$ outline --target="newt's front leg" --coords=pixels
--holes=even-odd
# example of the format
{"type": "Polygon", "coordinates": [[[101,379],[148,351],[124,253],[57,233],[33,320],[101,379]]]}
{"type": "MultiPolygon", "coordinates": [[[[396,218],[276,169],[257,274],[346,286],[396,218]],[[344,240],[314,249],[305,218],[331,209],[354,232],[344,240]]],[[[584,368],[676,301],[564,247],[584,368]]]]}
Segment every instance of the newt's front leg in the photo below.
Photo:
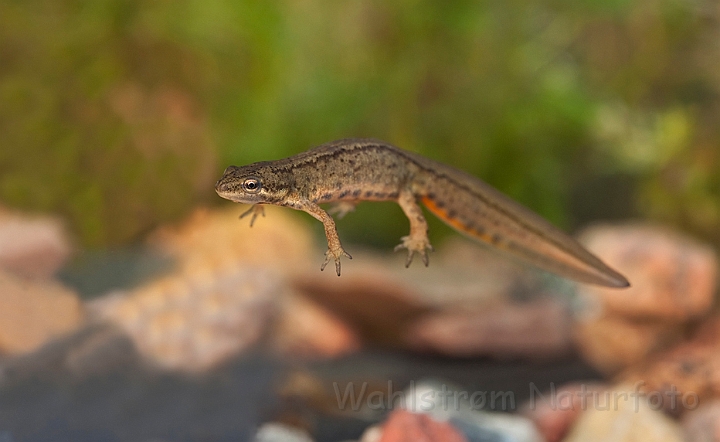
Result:
{"type": "Polygon", "coordinates": [[[344,256],[351,260],[353,258],[346,252],[341,245],[334,221],[332,217],[318,205],[307,200],[296,208],[304,211],[323,223],[324,228],[328,244],[328,249],[325,255],[325,260],[321,267],[322,271],[330,261],[330,259],[334,259],[337,275],[340,276],[341,268],[340,258],[344,256]]]}
{"type": "Polygon", "coordinates": [[[408,255],[406,261],[406,268],[410,265],[415,253],[419,254],[426,267],[429,263],[427,250],[433,250],[427,235],[428,226],[421,209],[417,203],[414,194],[409,190],[403,190],[400,194],[397,202],[409,220],[410,224],[410,234],[401,238],[402,243],[395,247],[395,252],[403,248],[408,249],[408,255]]]}
{"type": "Polygon", "coordinates": [[[248,210],[240,215],[239,219],[245,218],[247,216],[252,215],[250,222],[250,227],[252,227],[257,217],[261,215],[265,218],[264,206],[261,204],[253,204],[248,210]]]}

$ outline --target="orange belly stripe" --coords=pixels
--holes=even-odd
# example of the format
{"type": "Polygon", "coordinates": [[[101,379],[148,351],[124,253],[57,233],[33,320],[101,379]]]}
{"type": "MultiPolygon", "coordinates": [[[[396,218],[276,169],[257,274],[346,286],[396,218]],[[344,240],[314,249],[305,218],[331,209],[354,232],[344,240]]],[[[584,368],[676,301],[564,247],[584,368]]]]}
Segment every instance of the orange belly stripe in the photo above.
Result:
{"type": "Polygon", "coordinates": [[[458,218],[454,218],[449,216],[447,211],[438,207],[433,200],[427,197],[422,197],[421,200],[428,210],[444,222],[459,231],[477,239],[499,246],[497,236],[489,234],[484,232],[482,233],[466,225],[458,218]]]}

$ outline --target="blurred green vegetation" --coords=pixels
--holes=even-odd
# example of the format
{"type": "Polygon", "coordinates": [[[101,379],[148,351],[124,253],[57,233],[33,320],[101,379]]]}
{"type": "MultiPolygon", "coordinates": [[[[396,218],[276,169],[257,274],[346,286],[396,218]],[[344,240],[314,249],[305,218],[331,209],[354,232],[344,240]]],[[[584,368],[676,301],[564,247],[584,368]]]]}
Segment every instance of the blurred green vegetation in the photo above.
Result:
{"type": "MultiPolygon", "coordinates": [[[[274,1],[4,0],[0,2],[0,203],[16,207],[65,215],[85,245],[102,246],[131,242],[156,225],[180,218],[197,204],[219,203],[212,186],[225,166],[284,157],[335,138],[373,136],[472,172],[567,229],[594,219],[644,215],[678,225],[720,244],[720,100],[720,9],[715,2],[670,0],[497,1],[365,0],[341,1],[297,0],[274,1]]],[[[408,227],[399,210],[386,203],[345,218],[343,237],[379,244],[395,243],[408,227]]]]}

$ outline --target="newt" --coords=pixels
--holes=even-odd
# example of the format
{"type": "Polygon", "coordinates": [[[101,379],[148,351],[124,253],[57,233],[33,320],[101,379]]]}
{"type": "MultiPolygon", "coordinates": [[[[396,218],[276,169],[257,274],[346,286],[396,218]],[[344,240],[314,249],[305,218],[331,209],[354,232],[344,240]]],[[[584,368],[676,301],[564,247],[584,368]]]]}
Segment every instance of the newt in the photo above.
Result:
{"type": "Polygon", "coordinates": [[[539,216],[479,179],[462,171],[378,140],[370,139],[344,139],[324,144],[286,159],[256,163],[241,167],[229,166],[214,187],[219,196],[235,202],[252,204],[251,208],[241,216],[252,215],[251,226],[258,215],[264,215],[262,204],[270,204],[304,211],[323,223],[328,247],[321,270],[333,259],[339,277],[342,257],[352,258],[342,247],[333,218],[319,204],[336,203],[335,209],[341,217],[361,201],[396,201],[410,222],[410,234],[403,237],[396,250],[407,249],[406,267],[410,265],[415,254],[428,266],[428,251],[433,250],[427,235],[428,226],[419,202],[440,219],[461,233],[504,251],[539,268],[580,282],[618,288],[629,287],[628,280],[588,251],[574,239],[539,216]]]}

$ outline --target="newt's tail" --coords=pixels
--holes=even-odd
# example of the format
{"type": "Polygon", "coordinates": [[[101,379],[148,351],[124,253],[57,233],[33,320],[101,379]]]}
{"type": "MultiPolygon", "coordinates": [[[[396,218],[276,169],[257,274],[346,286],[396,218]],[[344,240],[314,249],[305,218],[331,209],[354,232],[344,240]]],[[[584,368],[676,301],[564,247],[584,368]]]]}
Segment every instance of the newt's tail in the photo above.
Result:
{"type": "Polygon", "coordinates": [[[466,174],[448,173],[435,178],[422,201],[428,209],[446,223],[460,232],[511,254],[537,267],[576,281],[610,287],[623,288],[630,285],[625,277],[605,264],[571,237],[528,209],[522,206],[480,180],[466,174]]]}

